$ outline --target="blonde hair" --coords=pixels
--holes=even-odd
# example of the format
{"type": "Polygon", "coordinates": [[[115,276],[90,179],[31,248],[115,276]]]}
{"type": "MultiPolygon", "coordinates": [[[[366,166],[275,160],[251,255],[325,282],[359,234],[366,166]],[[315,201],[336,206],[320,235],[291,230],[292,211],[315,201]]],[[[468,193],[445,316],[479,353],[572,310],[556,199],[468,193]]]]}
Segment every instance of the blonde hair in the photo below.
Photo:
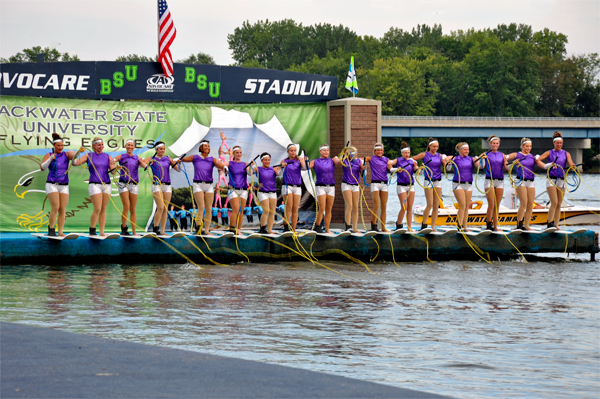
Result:
{"type": "Polygon", "coordinates": [[[526,137],[523,137],[521,140],[520,145],[522,149],[524,143],[526,142],[530,142],[531,144],[531,139],[526,137]]]}
{"type": "Polygon", "coordinates": [[[464,142],[459,142],[455,147],[456,150],[458,151],[460,148],[461,147],[464,145],[468,145],[468,143],[464,142]]]}

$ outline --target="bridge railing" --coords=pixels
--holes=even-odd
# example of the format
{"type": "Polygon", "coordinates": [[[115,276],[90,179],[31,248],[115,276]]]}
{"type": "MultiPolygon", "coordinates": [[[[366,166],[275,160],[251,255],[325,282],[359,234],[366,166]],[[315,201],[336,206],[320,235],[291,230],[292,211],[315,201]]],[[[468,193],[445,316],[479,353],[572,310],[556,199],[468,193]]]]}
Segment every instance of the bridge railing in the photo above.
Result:
{"type": "Polygon", "coordinates": [[[382,126],[420,126],[469,127],[528,127],[533,128],[537,127],[542,128],[600,128],[600,118],[561,118],[539,117],[443,117],[421,116],[382,116],[382,126]]]}

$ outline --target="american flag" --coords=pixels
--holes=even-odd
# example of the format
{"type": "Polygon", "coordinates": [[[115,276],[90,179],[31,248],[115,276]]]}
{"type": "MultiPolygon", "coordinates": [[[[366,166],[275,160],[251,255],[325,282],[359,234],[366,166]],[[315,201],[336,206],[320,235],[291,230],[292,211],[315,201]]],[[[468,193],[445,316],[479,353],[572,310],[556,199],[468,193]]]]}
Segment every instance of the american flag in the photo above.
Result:
{"type": "Polygon", "coordinates": [[[158,20],[159,28],[159,62],[161,62],[164,73],[167,77],[173,76],[173,62],[170,50],[170,46],[175,38],[176,36],[176,30],[166,0],[158,0],[159,22],[158,20]]]}

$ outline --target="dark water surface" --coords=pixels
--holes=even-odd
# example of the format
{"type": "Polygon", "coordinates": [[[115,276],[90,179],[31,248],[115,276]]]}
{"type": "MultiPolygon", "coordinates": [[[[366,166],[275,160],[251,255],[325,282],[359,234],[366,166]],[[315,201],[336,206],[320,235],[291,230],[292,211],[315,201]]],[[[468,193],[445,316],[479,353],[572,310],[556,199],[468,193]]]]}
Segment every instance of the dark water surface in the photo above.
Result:
{"type": "Polygon", "coordinates": [[[344,276],[304,262],[285,264],[241,264],[228,267],[206,266],[200,271],[194,265],[110,265],[49,267],[43,266],[2,266],[0,320],[59,329],[117,339],[286,365],[463,398],[502,397],[597,398],[600,391],[599,311],[600,307],[600,262],[589,262],[589,254],[565,259],[558,253],[556,257],[529,262],[454,262],[391,264],[372,264],[372,275],[359,265],[327,262],[344,276]]]}

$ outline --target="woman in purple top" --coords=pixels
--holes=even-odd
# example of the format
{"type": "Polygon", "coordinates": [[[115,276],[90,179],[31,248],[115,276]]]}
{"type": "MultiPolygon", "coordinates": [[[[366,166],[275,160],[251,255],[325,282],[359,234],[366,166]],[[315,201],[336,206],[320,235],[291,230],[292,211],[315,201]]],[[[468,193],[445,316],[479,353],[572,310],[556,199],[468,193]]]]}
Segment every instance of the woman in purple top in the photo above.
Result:
{"type": "Polygon", "coordinates": [[[230,230],[237,235],[242,226],[243,218],[240,211],[245,208],[248,197],[249,187],[247,181],[247,169],[249,165],[241,161],[242,155],[242,150],[240,146],[234,146],[230,151],[230,155],[234,158],[229,161],[222,162],[229,175],[229,187],[228,198],[232,208],[230,220],[230,230]]]}
{"type": "Polygon", "coordinates": [[[288,158],[280,162],[283,169],[283,181],[282,192],[284,199],[287,220],[284,223],[284,231],[289,231],[290,225],[293,231],[295,231],[298,217],[298,210],[302,192],[302,180],[301,171],[306,169],[306,163],[307,157],[298,157],[298,150],[295,144],[290,144],[287,146],[288,158]]]}
{"type": "Polygon", "coordinates": [[[93,210],[90,221],[89,235],[96,235],[96,224],[99,222],[100,236],[105,236],[104,229],[106,221],[106,210],[109,203],[112,190],[109,174],[109,170],[113,170],[115,167],[114,159],[106,153],[103,153],[104,145],[102,138],[97,137],[92,140],[93,151],[85,154],[73,162],[74,167],[87,161],[90,174],[88,192],[93,205],[93,210]]]}
{"type": "Polygon", "coordinates": [[[410,148],[406,142],[401,142],[401,157],[388,161],[388,167],[397,177],[397,194],[401,205],[396,222],[396,230],[403,228],[403,222],[405,214],[408,229],[412,232],[412,210],[414,202],[415,193],[414,178],[413,179],[414,172],[417,168],[417,162],[410,158],[410,148]],[[396,165],[396,168],[391,168],[396,165]]]}
{"type": "Polygon", "coordinates": [[[147,167],[146,163],[133,153],[135,146],[134,140],[130,139],[125,142],[126,153],[115,157],[115,161],[119,164],[120,173],[119,184],[120,182],[119,191],[120,196],[123,206],[123,210],[121,216],[121,228],[122,230],[121,235],[132,235],[128,232],[127,219],[127,215],[129,212],[133,235],[137,237],[136,230],[136,221],[137,223],[136,209],[139,191],[139,176],[138,169],[147,167]]]}
{"type": "Polygon", "coordinates": [[[516,174],[519,179],[519,185],[515,188],[519,199],[520,204],[517,215],[517,229],[524,230],[532,230],[529,226],[531,219],[535,199],[534,170],[536,161],[535,156],[531,154],[532,142],[530,138],[523,138],[520,143],[521,151],[509,154],[507,158],[507,162],[515,161],[516,174]]]}
{"type": "Polygon", "coordinates": [[[458,223],[457,221],[458,230],[468,232],[468,209],[469,211],[472,195],[473,171],[473,166],[479,159],[478,157],[474,158],[468,155],[470,151],[468,143],[464,142],[460,142],[455,147],[459,155],[446,158],[447,163],[452,161],[454,165],[454,175],[452,184],[454,197],[456,198],[459,206],[457,213],[458,223]]]}
{"type": "Polygon", "coordinates": [[[154,156],[146,159],[145,162],[150,165],[152,173],[152,191],[155,203],[157,208],[154,217],[153,230],[156,234],[165,235],[166,224],[168,216],[168,207],[172,195],[172,191],[170,175],[170,168],[178,169],[179,158],[172,159],[165,155],[166,151],[165,142],[157,141],[154,146],[156,152],[154,156]]]}
{"type": "Polygon", "coordinates": [[[51,210],[49,215],[48,232],[48,236],[57,236],[55,226],[58,213],[58,236],[66,236],[63,232],[66,216],[66,209],[69,199],[69,189],[68,185],[69,181],[67,171],[69,166],[69,162],[74,158],[76,152],[72,151],[63,152],[64,144],[61,136],[53,132],[52,136],[53,140],[53,151],[45,155],[40,168],[43,170],[49,169],[46,185],[46,194],[51,206],[51,210]]]}
{"type": "Polygon", "coordinates": [[[199,145],[199,155],[190,155],[182,158],[181,162],[192,162],[194,166],[193,191],[194,199],[198,209],[196,213],[195,224],[197,228],[196,234],[199,234],[203,226],[204,234],[209,235],[211,220],[211,212],[205,212],[205,207],[210,207],[214,198],[213,175],[214,166],[222,170],[223,165],[220,159],[209,156],[210,150],[210,143],[206,140],[202,140],[199,145]],[[204,214],[203,225],[199,222],[204,214]]]}
{"type": "Polygon", "coordinates": [[[388,179],[387,174],[387,166],[389,159],[383,155],[384,151],[384,147],[382,143],[376,143],[374,147],[374,155],[365,158],[365,163],[369,162],[371,173],[371,192],[373,200],[373,206],[371,224],[371,231],[378,231],[377,225],[379,219],[381,222],[383,233],[388,231],[385,226],[386,220],[388,193],[388,188],[387,183],[388,179]],[[379,218],[377,215],[380,209],[381,210],[379,218]]]}
{"type": "Polygon", "coordinates": [[[553,227],[559,229],[560,215],[565,188],[565,173],[569,167],[575,166],[572,160],[570,153],[562,149],[564,141],[561,132],[556,131],[553,136],[554,149],[546,152],[537,159],[537,165],[547,170],[551,169],[549,173],[549,178],[546,183],[547,190],[550,200],[550,206],[548,214],[548,228],[553,227]],[[548,163],[542,162],[548,158],[548,163]]]}
{"type": "Polygon", "coordinates": [[[440,201],[442,196],[441,173],[441,168],[445,163],[446,156],[438,153],[439,143],[435,138],[429,138],[426,151],[419,154],[413,157],[414,161],[423,160],[423,165],[427,167],[424,172],[426,185],[424,191],[426,199],[426,206],[423,212],[423,220],[421,229],[427,228],[427,222],[431,213],[431,226],[434,231],[436,226],[440,201]]]}
{"type": "Polygon", "coordinates": [[[309,168],[314,168],[316,176],[316,181],[315,188],[318,204],[318,210],[315,225],[315,231],[322,233],[321,222],[325,212],[325,233],[331,233],[329,229],[332,213],[332,208],[335,196],[335,167],[341,164],[337,156],[329,159],[330,151],[328,144],[323,144],[319,150],[321,157],[310,162],[309,168]]]}
{"type": "Polygon", "coordinates": [[[253,166],[252,171],[258,175],[259,187],[258,196],[258,200],[263,210],[263,212],[260,218],[260,225],[261,225],[259,233],[264,234],[272,234],[272,228],[274,223],[277,204],[277,195],[276,176],[280,173],[281,169],[280,167],[271,167],[271,155],[265,152],[260,155],[260,160],[263,166],[261,167],[253,166]]]}
{"type": "Polygon", "coordinates": [[[345,203],[345,229],[357,232],[358,216],[360,193],[360,177],[364,170],[364,163],[357,155],[357,149],[354,147],[347,147],[345,151],[341,162],[343,173],[341,189],[345,203]]]}
{"type": "Polygon", "coordinates": [[[499,231],[498,226],[498,209],[504,193],[504,170],[507,170],[507,160],[503,153],[498,151],[500,144],[500,138],[492,134],[488,139],[491,149],[490,151],[481,154],[479,158],[483,158],[484,168],[486,174],[484,188],[488,204],[486,218],[486,229],[490,230],[499,231]]]}

